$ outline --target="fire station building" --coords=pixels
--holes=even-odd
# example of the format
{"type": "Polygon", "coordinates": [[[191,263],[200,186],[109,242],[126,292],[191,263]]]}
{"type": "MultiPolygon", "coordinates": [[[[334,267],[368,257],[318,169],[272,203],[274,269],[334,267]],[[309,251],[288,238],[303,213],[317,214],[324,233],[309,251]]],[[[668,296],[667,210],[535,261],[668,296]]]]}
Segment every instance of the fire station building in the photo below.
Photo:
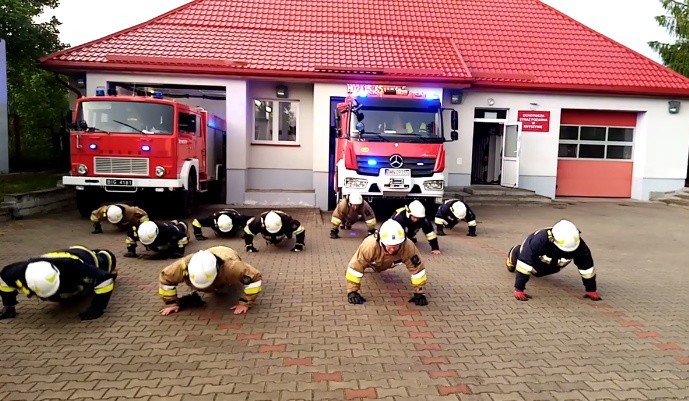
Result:
{"type": "Polygon", "coordinates": [[[156,90],[183,103],[204,108],[228,121],[225,139],[211,141],[226,159],[226,200],[227,204],[333,206],[333,109],[355,85],[389,85],[440,96],[443,106],[459,112],[459,141],[446,142],[446,186],[466,186],[489,183],[532,190],[547,197],[569,196],[649,199],[650,192],[677,190],[685,185],[689,152],[689,80],[657,63],[584,26],[537,0],[483,0],[446,2],[379,0],[356,3],[330,0],[272,1],[252,0],[196,0],[156,18],[92,42],[49,55],[40,60],[42,68],[68,75],[74,94],[95,96],[97,88],[117,89],[118,93],[146,95],[156,90]]]}

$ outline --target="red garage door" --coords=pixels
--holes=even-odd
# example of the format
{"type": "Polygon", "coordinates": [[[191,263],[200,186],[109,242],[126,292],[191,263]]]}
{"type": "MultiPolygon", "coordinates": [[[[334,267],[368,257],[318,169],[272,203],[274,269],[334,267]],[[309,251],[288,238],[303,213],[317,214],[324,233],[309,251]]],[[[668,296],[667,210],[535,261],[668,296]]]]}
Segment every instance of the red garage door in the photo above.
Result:
{"type": "Polygon", "coordinates": [[[556,196],[575,196],[629,198],[631,194],[633,159],[633,143],[637,114],[633,112],[602,111],[596,110],[563,110],[560,128],[556,196]]]}

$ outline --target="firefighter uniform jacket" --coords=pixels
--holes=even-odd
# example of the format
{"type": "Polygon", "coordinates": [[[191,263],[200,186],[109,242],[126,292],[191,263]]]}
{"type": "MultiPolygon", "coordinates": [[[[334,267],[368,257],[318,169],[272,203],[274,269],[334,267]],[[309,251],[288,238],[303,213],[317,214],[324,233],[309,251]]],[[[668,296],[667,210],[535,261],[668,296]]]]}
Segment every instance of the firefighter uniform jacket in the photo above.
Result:
{"type": "Polygon", "coordinates": [[[516,271],[515,288],[520,291],[524,291],[527,283],[531,275],[538,277],[556,273],[573,261],[578,269],[587,292],[596,291],[596,274],[591,253],[586,243],[581,238],[578,248],[572,252],[564,252],[555,245],[553,236],[550,228],[546,228],[529,235],[519,247],[516,263],[516,271]]]}
{"type": "Polygon", "coordinates": [[[55,302],[59,302],[86,294],[92,290],[95,294],[90,306],[104,310],[108,303],[114,287],[114,281],[116,277],[114,256],[110,251],[97,249],[91,250],[81,246],[74,246],[67,249],[50,252],[38,257],[8,265],[0,271],[0,294],[4,306],[15,306],[17,302],[17,294],[19,290],[29,297],[36,296],[35,292],[27,285],[25,273],[29,263],[40,261],[47,261],[57,268],[59,272],[60,284],[57,293],[46,299],[55,302]]]}
{"type": "MultiPolygon", "coordinates": [[[[188,228],[186,223],[174,220],[168,223],[155,223],[158,228],[158,233],[153,243],[149,245],[143,245],[147,250],[151,250],[156,252],[183,253],[185,248],[188,243],[188,228]]],[[[138,225],[129,228],[125,241],[128,250],[133,252],[137,246],[137,242],[140,241],[137,231],[138,225]]]]}
{"type": "MultiPolygon", "coordinates": [[[[114,204],[121,208],[123,216],[121,221],[115,224],[121,228],[140,224],[138,223],[144,222],[149,220],[147,213],[144,210],[137,207],[123,204],[114,204]]],[[[93,223],[98,223],[107,221],[107,211],[110,205],[105,205],[93,211],[90,217],[90,221],[93,223]]]]}
{"type": "Polygon", "coordinates": [[[426,269],[418,254],[418,250],[414,244],[409,240],[405,240],[396,254],[392,255],[386,253],[384,247],[378,241],[377,235],[371,235],[364,239],[351,259],[346,272],[347,289],[347,293],[359,291],[364,272],[368,266],[378,272],[394,268],[401,265],[405,265],[411,276],[411,281],[415,293],[424,293],[424,286],[427,280],[426,269]]]}
{"type": "Polygon", "coordinates": [[[356,210],[353,209],[349,203],[348,199],[341,199],[331,217],[331,223],[335,229],[345,222],[352,224],[363,219],[369,228],[375,228],[377,221],[373,210],[368,202],[364,200],[361,206],[356,210]]]}
{"type": "MultiPolygon", "coordinates": [[[[439,225],[447,227],[451,229],[460,221],[454,214],[451,209],[452,205],[458,202],[462,203],[462,201],[455,199],[451,199],[446,201],[439,207],[435,217],[435,223],[439,225]]],[[[464,204],[466,208],[466,215],[464,219],[469,227],[475,227],[477,224],[475,214],[468,205],[464,204]]]]}
{"type": "Polygon", "coordinates": [[[290,238],[295,235],[297,244],[305,244],[305,229],[298,220],[294,219],[287,214],[281,211],[273,210],[281,217],[282,223],[282,228],[276,233],[271,233],[267,231],[264,222],[265,217],[270,212],[264,212],[258,217],[254,217],[249,220],[244,230],[245,234],[244,238],[246,246],[253,245],[254,236],[261,234],[268,243],[277,244],[284,240],[285,237],[290,238]]]}
{"type": "Polygon", "coordinates": [[[205,227],[213,229],[217,236],[226,237],[232,236],[241,231],[245,226],[247,222],[251,217],[243,215],[238,212],[234,209],[223,209],[207,217],[199,219],[194,219],[192,223],[194,234],[198,235],[202,234],[201,228],[205,227]],[[232,219],[232,229],[228,232],[221,231],[218,227],[217,220],[222,215],[226,215],[232,219]]]}
{"type": "Polygon", "coordinates": [[[439,246],[437,236],[430,221],[426,217],[415,222],[411,220],[411,215],[408,206],[406,206],[396,210],[392,217],[395,220],[404,228],[407,238],[413,238],[420,229],[424,232],[432,250],[439,250],[439,246]]]}
{"type": "Polygon", "coordinates": [[[162,270],[160,274],[160,283],[159,294],[166,304],[177,304],[179,300],[176,287],[183,282],[196,291],[212,292],[225,287],[235,285],[244,285],[243,294],[239,300],[240,304],[250,306],[262,290],[262,275],[257,269],[243,261],[233,249],[223,246],[218,246],[207,249],[218,258],[218,275],[210,287],[203,289],[198,289],[193,286],[188,276],[187,266],[193,255],[189,255],[171,264],[162,270]]]}

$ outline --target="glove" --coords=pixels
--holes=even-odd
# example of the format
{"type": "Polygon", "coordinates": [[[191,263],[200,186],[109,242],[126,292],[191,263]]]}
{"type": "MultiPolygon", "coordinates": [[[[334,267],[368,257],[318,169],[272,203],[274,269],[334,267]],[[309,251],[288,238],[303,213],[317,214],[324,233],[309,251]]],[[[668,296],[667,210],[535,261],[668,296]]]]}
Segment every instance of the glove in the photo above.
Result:
{"type": "Polygon", "coordinates": [[[246,251],[250,253],[255,253],[260,252],[252,245],[246,245],[246,251]]]}
{"type": "Polygon", "coordinates": [[[196,235],[195,236],[196,240],[202,241],[204,240],[208,240],[208,237],[206,237],[202,234],[198,234],[196,235]]]}
{"type": "Polygon", "coordinates": [[[137,256],[136,252],[131,250],[124,254],[124,257],[132,258],[136,258],[137,256]]]}
{"type": "Polygon", "coordinates": [[[436,232],[438,236],[446,236],[446,234],[442,225],[437,225],[436,232]]]}
{"type": "Polygon", "coordinates": [[[344,229],[347,230],[351,230],[352,224],[348,222],[345,222],[344,225],[344,229]]]}
{"type": "Polygon", "coordinates": [[[304,244],[296,243],[294,247],[290,250],[293,252],[299,252],[304,250],[304,244]]]}
{"type": "Polygon", "coordinates": [[[100,309],[92,308],[90,308],[85,311],[79,314],[79,318],[80,317],[82,321],[94,320],[100,317],[104,314],[104,310],[100,309]]]}
{"type": "Polygon", "coordinates": [[[368,230],[368,235],[372,235],[376,234],[377,230],[375,227],[370,227],[368,230]]]}
{"type": "Polygon", "coordinates": [[[602,299],[597,292],[598,291],[594,291],[590,292],[586,292],[584,296],[584,298],[588,298],[592,300],[593,301],[598,301],[602,300],[602,299]]]}
{"type": "Polygon", "coordinates": [[[14,306],[7,306],[9,307],[5,307],[3,311],[0,315],[0,320],[9,319],[15,318],[17,314],[16,315],[16,310],[14,306]]]}
{"type": "Polygon", "coordinates": [[[90,233],[95,234],[103,233],[102,227],[101,227],[100,223],[95,223],[94,226],[94,230],[90,233]]]}
{"type": "Polygon", "coordinates": [[[330,239],[336,239],[340,238],[339,234],[338,236],[339,230],[336,228],[332,228],[330,231],[330,239]]]}
{"type": "Polygon", "coordinates": [[[363,304],[367,300],[361,296],[358,292],[355,291],[353,292],[348,293],[348,302],[352,304],[363,304]]]}
{"type": "Polygon", "coordinates": [[[409,300],[408,302],[413,302],[418,306],[424,306],[428,305],[428,303],[427,299],[424,294],[420,293],[415,293],[409,300]]]}
{"type": "Polygon", "coordinates": [[[531,296],[522,291],[515,290],[514,295],[515,299],[522,301],[527,301],[531,296]]]}
{"type": "Polygon", "coordinates": [[[448,223],[447,227],[448,229],[452,229],[458,224],[459,220],[457,221],[456,221],[448,223]]]}
{"type": "Polygon", "coordinates": [[[468,229],[468,231],[467,236],[476,237],[476,227],[474,226],[470,226],[468,229]]]}
{"type": "Polygon", "coordinates": [[[200,307],[205,305],[207,303],[195,292],[184,296],[179,299],[179,308],[180,310],[192,307],[200,307]]]}

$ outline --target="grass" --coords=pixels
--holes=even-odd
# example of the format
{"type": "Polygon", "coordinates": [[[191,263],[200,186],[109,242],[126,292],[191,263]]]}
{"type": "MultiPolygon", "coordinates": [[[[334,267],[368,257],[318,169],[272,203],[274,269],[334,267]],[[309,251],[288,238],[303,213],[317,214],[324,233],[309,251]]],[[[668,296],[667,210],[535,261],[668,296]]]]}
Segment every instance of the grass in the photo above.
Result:
{"type": "Polygon", "coordinates": [[[0,200],[1,202],[6,194],[30,192],[37,190],[52,188],[56,187],[58,181],[61,178],[62,174],[51,172],[32,172],[30,173],[22,173],[4,174],[0,175],[0,200]]]}

